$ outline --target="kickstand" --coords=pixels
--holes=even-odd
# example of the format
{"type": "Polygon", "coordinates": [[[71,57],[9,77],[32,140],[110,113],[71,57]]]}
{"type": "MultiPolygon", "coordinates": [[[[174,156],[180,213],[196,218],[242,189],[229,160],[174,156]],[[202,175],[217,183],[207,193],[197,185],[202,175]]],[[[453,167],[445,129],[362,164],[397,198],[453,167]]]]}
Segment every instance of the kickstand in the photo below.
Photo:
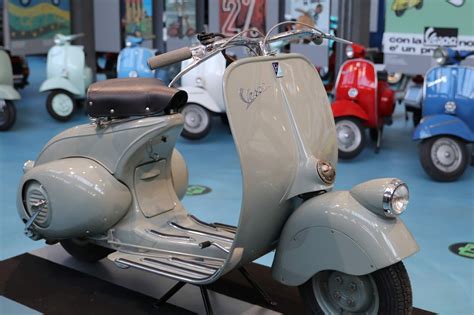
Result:
{"type": "MultiPolygon", "coordinates": [[[[165,304],[165,303],[181,289],[188,283],[180,281],[175,285],[160,298],[158,300],[154,305],[155,308],[158,308],[165,304]]],[[[207,315],[213,315],[212,305],[211,305],[207,289],[205,286],[199,286],[204,305],[206,312],[207,315]]]]}
{"type": "Polygon", "coordinates": [[[379,128],[377,130],[377,140],[376,142],[375,153],[378,154],[380,150],[381,144],[382,134],[382,130],[383,129],[379,128]]]}
{"type": "Polygon", "coordinates": [[[250,273],[244,268],[246,267],[241,267],[238,269],[240,272],[252,286],[256,289],[259,294],[263,297],[267,304],[273,306],[277,305],[277,303],[271,299],[271,298],[263,289],[257,282],[252,279],[250,273]]]}

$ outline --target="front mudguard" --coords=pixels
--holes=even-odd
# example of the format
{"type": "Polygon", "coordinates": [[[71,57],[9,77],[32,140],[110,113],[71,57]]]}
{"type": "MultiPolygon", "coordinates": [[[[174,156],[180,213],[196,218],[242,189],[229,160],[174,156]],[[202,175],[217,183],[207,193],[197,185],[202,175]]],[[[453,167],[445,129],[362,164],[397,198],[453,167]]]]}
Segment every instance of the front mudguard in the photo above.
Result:
{"type": "Polygon", "coordinates": [[[7,100],[12,101],[21,99],[21,97],[19,93],[13,87],[9,85],[6,85],[0,84],[0,100],[7,100]]]}
{"type": "Polygon", "coordinates": [[[183,86],[178,89],[180,89],[187,92],[188,96],[187,103],[192,103],[200,105],[205,108],[212,112],[219,113],[224,112],[219,106],[205,89],[197,87],[191,86],[183,86]]]}
{"type": "Polygon", "coordinates": [[[450,135],[455,136],[469,142],[474,142],[474,134],[469,128],[464,121],[457,117],[451,115],[441,114],[439,115],[434,115],[423,117],[419,124],[415,130],[413,136],[413,140],[420,140],[440,135],[450,135]]]}
{"type": "Polygon", "coordinates": [[[72,84],[71,81],[66,78],[62,77],[52,77],[43,82],[41,86],[40,87],[39,92],[43,92],[60,89],[65,90],[72,94],[76,96],[79,96],[83,94],[79,90],[79,89],[72,84]]]}
{"type": "Polygon", "coordinates": [[[334,118],[349,116],[357,117],[358,118],[366,122],[369,118],[366,112],[356,103],[352,101],[346,100],[337,100],[331,104],[331,108],[333,113],[334,118]]]}
{"type": "Polygon", "coordinates": [[[324,270],[335,270],[354,275],[364,275],[393,264],[413,254],[419,250],[417,243],[402,221],[397,218],[385,218],[368,210],[352,197],[349,191],[340,191],[327,193],[304,202],[299,208],[295,210],[284,226],[276,252],[272,268],[272,272],[274,279],[286,285],[297,286],[304,283],[317,273],[324,270]]]}

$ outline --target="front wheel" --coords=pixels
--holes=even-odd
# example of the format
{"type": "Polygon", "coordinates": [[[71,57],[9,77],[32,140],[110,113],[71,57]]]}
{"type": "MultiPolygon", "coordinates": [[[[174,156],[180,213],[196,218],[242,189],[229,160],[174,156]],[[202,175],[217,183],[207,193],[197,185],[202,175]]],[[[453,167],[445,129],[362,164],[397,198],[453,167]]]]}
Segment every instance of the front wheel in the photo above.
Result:
{"type": "Polygon", "coordinates": [[[73,97],[69,92],[62,90],[53,90],[48,96],[46,103],[47,110],[50,115],[55,119],[59,121],[67,121],[71,119],[75,111],[76,106],[75,101],[73,97]]]}
{"type": "Polygon", "coordinates": [[[423,7],[423,0],[420,0],[418,4],[414,6],[416,7],[415,8],[419,10],[420,9],[423,7]]]}
{"type": "Polygon", "coordinates": [[[384,314],[388,315],[395,314],[411,314],[412,310],[412,291],[408,274],[402,262],[397,263],[367,275],[355,276],[336,271],[322,271],[315,275],[299,288],[307,314],[384,314]]]}
{"type": "Polygon", "coordinates": [[[341,159],[351,159],[355,157],[360,154],[365,145],[365,134],[364,129],[360,120],[356,118],[352,117],[341,117],[336,119],[336,130],[338,146],[338,154],[341,159]]]}
{"type": "Polygon", "coordinates": [[[405,13],[406,9],[401,9],[403,10],[397,10],[395,11],[395,15],[398,17],[400,17],[405,13]]]}
{"type": "Polygon", "coordinates": [[[91,263],[96,262],[106,257],[114,251],[111,249],[103,247],[93,244],[88,241],[84,239],[70,239],[59,241],[62,246],[71,256],[80,261],[91,263]]]}
{"type": "Polygon", "coordinates": [[[16,109],[13,102],[5,100],[6,101],[0,100],[0,131],[4,131],[8,130],[14,125],[16,118],[16,109]]]}
{"type": "Polygon", "coordinates": [[[203,138],[208,134],[211,128],[211,115],[209,111],[203,107],[199,105],[191,103],[188,103],[180,110],[184,117],[184,127],[182,132],[182,136],[186,138],[191,140],[195,140],[203,138]]]}
{"type": "Polygon", "coordinates": [[[468,151],[465,143],[461,140],[457,138],[448,136],[442,136],[425,139],[421,142],[420,151],[420,161],[427,174],[435,180],[444,182],[457,180],[464,172],[468,164],[468,151]]]}

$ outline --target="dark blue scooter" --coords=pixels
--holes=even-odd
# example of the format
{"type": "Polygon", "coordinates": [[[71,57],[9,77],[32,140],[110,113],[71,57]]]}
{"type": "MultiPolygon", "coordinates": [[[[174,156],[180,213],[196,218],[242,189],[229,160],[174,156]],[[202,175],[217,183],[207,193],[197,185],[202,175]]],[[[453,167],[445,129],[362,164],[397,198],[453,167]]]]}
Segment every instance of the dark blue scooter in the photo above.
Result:
{"type": "Polygon", "coordinates": [[[169,83],[169,77],[166,71],[162,69],[152,70],[148,67],[147,60],[156,54],[154,50],[141,46],[144,40],[143,38],[134,36],[126,36],[126,46],[119,54],[117,66],[117,78],[124,78],[134,77],[147,78],[157,78],[161,80],[165,83],[169,83]]]}
{"type": "Polygon", "coordinates": [[[469,56],[474,55],[474,51],[458,51],[439,47],[433,55],[439,66],[429,69],[425,76],[423,91],[422,119],[414,132],[413,140],[421,140],[420,155],[421,164],[429,176],[438,181],[453,181],[459,178],[464,172],[469,162],[470,155],[468,151],[468,145],[474,143],[474,68],[460,65],[461,61],[469,56]]]}

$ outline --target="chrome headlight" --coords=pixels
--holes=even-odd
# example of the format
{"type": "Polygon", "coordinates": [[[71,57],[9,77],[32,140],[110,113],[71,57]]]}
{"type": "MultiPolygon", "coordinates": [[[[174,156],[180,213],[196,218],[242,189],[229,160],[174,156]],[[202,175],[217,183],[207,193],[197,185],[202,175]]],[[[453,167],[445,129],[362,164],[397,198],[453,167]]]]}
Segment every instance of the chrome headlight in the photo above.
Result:
{"type": "Polygon", "coordinates": [[[345,50],[346,56],[347,58],[352,59],[354,55],[354,51],[352,46],[351,45],[347,45],[349,46],[346,46],[345,50]]]}
{"type": "Polygon", "coordinates": [[[360,184],[352,188],[350,192],[353,198],[370,211],[382,216],[390,218],[396,217],[405,211],[409,200],[409,193],[407,185],[401,180],[394,178],[383,178],[369,181],[360,184]]]}
{"type": "Polygon", "coordinates": [[[446,62],[448,58],[448,52],[445,48],[441,47],[437,47],[439,48],[436,48],[433,54],[433,57],[438,64],[439,65],[444,65],[446,62]]]}
{"type": "Polygon", "coordinates": [[[409,192],[408,187],[405,183],[398,179],[394,179],[387,185],[384,191],[383,198],[383,207],[385,215],[389,217],[394,217],[399,215],[404,212],[408,204],[409,200],[409,192]]]}
{"type": "Polygon", "coordinates": [[[128,76],[131,78],[137,78],[138,76],[138,72],[134,70],[133,70],[129,72],[128,76]]]}

